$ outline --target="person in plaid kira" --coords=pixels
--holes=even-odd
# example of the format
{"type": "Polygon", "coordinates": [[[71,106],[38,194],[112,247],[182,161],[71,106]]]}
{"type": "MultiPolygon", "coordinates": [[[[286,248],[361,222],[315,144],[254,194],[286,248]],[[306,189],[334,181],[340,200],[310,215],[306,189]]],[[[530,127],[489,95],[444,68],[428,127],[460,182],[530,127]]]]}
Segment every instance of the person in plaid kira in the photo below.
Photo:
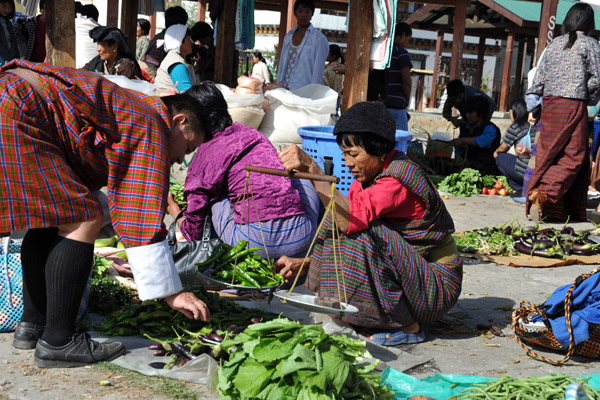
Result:
{"type": "Polygon", "coordinates": [[[191,318],[209,320],[209,311],[205,304],[189,292],[184,292],[167,243],[163,218],[166,210],[170,167],[173,162],[181,162],[186,154],[193,152],[210,134],[205,134],[202,107],[190,95],[182,94],[161,98],[148,97],[123,89],[95,74],[73,69],[15,60],[0,68],[0,150],[3,155],[0,170],[1,192],[0,233],[28,229],[23,241],[21,253],[24,283],[24,312],[15,332],[13,346],[22,349],[35,349],[34,360],[39,367],[75,367],[113,359],[124,352],[124,346],[117,342],[95,342],[88,333],[76,331],[76,316],[93,263],[93,244],[103,224],[102,206],[93,193],[107,185],[111,221],[120,239],[124,244],[141,299],[165,298],[170,306],[191,318]]]}

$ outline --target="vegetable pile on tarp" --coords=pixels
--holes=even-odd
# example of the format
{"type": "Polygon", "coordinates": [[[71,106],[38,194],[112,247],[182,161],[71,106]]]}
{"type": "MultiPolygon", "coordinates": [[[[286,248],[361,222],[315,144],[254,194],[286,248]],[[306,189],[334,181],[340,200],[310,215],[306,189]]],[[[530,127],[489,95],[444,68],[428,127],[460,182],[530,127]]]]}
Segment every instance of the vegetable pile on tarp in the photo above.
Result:
{"type": "Polygon", "coordinates": [[[89,312],[105,315],[111,313],[124,306],[130,305],[133,299],[137,297],[137,293],[130,289],[123,286],[109,275],[109,268],[115,262],[99,255],[94,255],[94,265],[92,271],[89,299],[89,312]]]}
{"type": "Polygon", "coordinates": [[[230,352],[230,359],[218,369],[216,386],[222,396],[221,400],[246,399],[304,399],[308,400],[335,399],[393,399],[393,392],[380,384],[380,375],[372,372],[376,366],[376,362],[355,364],[364,357],[370,357],[363,341],[342,336],[326,334],[320,326],[312,325],[304,325],[282,318],[263,323],[251,325],[232,339],[225,339],[222,344],[222,349],[230,352]]]}
{"type": "Polygon", "coordinates": [[[519,255],[514,246],[515,240],[511,234],[512,228],[511,226],[500,225],[502,226],[479,229],[476,230],[453,234],[457,248],[460,252],[469,253],[477,253],[485,255],[519,255]]]}
{"type": "Polygon", "coordinates": [[[201,263],[196,264],[200,272],[220,281],[229,284],[261,289],[267,287],[280,286],[283,282],[283,277],[275,273],[271,265],[256,253],[260,248],[246,248],[248,241],[242,240],[232,247],[222,242],[217,245],[208,259],[201,263]]]}
{"type": "Polygon", "coordinates": [[[452,194],[456,196],[465,197],[480,194],[484,187],[491,186],[498,182],[506,191],[508,195],[512,190],[505,176],[497,176],[487,175],[482,177],[479,171],[471,168],[465,168],[459,173],[455,173],[451,174],[442,180],[438,186],[439,191],[452,194]]]}
{"type": "Polygon", "coordinates": [[[147,334],[153,337],[163,339],[181,339],[178,333],[187,331],[196,332],[205,327],[211,331],[221,330],[225,331],[232,325],[240,325],[249,324],[252,318],[267,319],[273,318],[273,316],[265,313],[264,309],[256,308],[248,309],[234,302],[219,297],[218,293],[207,293],[200,290],[194,290],[194,294],[207,305],[211,314],[210,322],[190,319],[181,313],[170,308],[164,299],[158,300],[149,300],[123,307],[109,316],[100,323],[93,327],[109,336],[126,336],[147,334]]]}

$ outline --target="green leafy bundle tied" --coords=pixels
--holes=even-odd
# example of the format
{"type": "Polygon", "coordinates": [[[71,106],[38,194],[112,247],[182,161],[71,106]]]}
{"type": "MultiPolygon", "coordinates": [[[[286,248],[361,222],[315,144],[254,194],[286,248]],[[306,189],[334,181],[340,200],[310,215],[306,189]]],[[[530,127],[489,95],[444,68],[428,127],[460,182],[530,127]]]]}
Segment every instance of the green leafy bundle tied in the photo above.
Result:
{"type": "Polygon", "coordinates": [[[362,358],[370,356],[363,341],[342,336],[326,334],[320,326],[312,325],[303,325],[283,318],[252,325],[232,339],[226,339],[222,344],[223,350],[231,351],[230,359],[219,368],[217,375],[217,388],[222,395],[221,400],[246,399],[304,399],[308,400],[343,399],[373,399],[373,394],[378,399],[392,399],[394,393],[384,386],[380,386],[380,377],[372,373],[377,363],[354,364],[362,358]]]}

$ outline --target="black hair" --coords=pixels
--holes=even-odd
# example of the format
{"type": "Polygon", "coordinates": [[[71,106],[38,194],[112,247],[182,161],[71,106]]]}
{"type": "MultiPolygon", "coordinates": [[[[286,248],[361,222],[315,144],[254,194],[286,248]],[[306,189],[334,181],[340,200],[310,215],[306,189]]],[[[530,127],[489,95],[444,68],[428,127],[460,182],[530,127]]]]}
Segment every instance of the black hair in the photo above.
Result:
{"type": "Polygon", "coordinates": [[[258,58],[261,61],[266,64],[266,61],[263,56],[261,52],[257,51],[252,53],[254,57],[258,58]]]}
{"type": "Polygon", "coordinates": [[[205,111],[202,106],[198,101],[198,100],[186,92],[173,95],[159,97],[168,109],[171,116],[181,113],[184,114],[190,123],[192,129],[196,132],[203,129],[205,136],[205,141],[212,139],[212,132],[207,130],[204,123],[205,117],[205,111]]]}
{"type": "Polygon", "coordinates": [[[294,13],[296,12],[300,5],[305,6],[303,7],[308,8],[312,11],[313,15],[315,10],[315,5],[313,1],[314,0],[297,0],[295,1],[293,9],[294,13]]]}
{"type": "Polygon", "coordinates": [[[344,63],[344,58],[342,54],[341,49],[338,45],[332,44],[329,47],[329,54],[333,55],[336,59],[341,59],[341,63],[344,63]]]}
{"type": "Polygon", "coordinates": [[[569,34],[569,39],[564,48],[566,50],[571,48],[577,39],[577,31],[582,31],[585,35],[590,36],[595,29],[594,12],[591,6],[586,3],[577,3],[570,8],[562,24],[561,29],[562,34],[569,34]]]}
{"type": "Polygon", "coordinates": [[[75,10],[75,16],[79,13],[81,13],[81,9],[83,6],[81,2],[80,1],[76,1],[74,2],[75,10]]]}
{"type": "Polygon", "coordinates": [[[150,31],[151,27],[150,21],[146,19],[142,18],[137,19],[137,23],[140,27],[141,31],[142,31],[143,35],[148,35],[150,31]]]}
{"type": "Polygon", "coordinates": [[[9,15],[4,18],[11,21],[15,16],[16,11],[15,7],[15,3],[14,0],[0,0],[0,4],[3,4],[8,3],[12,4],[12,11],[9,15]]]}
{"type": "Polygon", "coordinates": [[[97,8],[92,4],[87,4],[81,7],[80,14],[83,16],[85,16],[92,19],[97,22],[98,22],[99,16],[99,12],[97,8]]]}
{"type": "Polygon", "coordinates": [[[522,99],[518,99],[511,104],[510,109],[512,111],[514,120],[518,125],[524,125],[528,123],[528,115],[526,102],[522,99]]]}
{"type": "Polygon", "coordinates": [[[463,84],[461,80],[457,79],[453,80],[451,80],[447,85],[447,95],[450,97],[454,97],[460,94],[465,92],[465,89],[463,84]]]}
{"type": "Polygon", "coordinates": [[[173,25],[179,24],[183,25],[187,25],[188,16],[187,12],[180,6],[175,6],[168,8],[165,12],[164,16],[165,20],[165,27],[168,28],[173,25]]]}
{"type": "Polygon", "coordinates": [[[363,147],[367,153],[367,154],[379,157],[384,156],[393,150],[395,146],[395,143],[385,139],[382,137],[369,132],[361,133],[363,132],[354,132],[352,133],[343,133],[336,135],[336,141],[339,146],[352,146],[352,142],[356,146],[363,147]]]}
{"type": "Polygon", "coordinates": [[[208,23],[201,21],[195,23],[191,29],[191,37],[194,42],[198,41],[202,41],[201,39],[208,37],[212,38],[214,35],[214,31],[208,23]]]}
{"type": "Polygon", "coordinates": [[[39,3],[39,10],[41,10],[45,8],[45,0],[40,0],[39,3]]]}
{"type": "Polygon", "coordinates": [[[485,97],[481,96],[474,96],[469,98],[464,107],[465,113],[476,112],[479,117],[486,118],[489,111],[489,102],[485,97]]]}
{"type": "Polygon", "coordinates": [[[212,137],[213,133],[222,131],[233,124],[232,119],[228,111],[228,106],[220,89],[211,81],[204,81],[199,84],[192,86],[186,93],[195,99],[199,104],[202,110],[202,124],[206,133],[212,137]]]}
{"type": "Polygon", "coordinates": [[[395,29],[395,37],[404,35],[407,36],[412,36],[412,30],[410,26],[406,23],[404,22],[400,22],[396,24],[395,29]]]}

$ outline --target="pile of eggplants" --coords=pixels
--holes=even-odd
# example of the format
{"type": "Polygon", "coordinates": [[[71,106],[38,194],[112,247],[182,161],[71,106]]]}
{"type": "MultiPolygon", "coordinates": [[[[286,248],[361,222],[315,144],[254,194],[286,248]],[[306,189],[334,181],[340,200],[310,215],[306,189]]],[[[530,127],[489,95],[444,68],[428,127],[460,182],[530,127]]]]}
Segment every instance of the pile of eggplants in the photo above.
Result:
{"type": "Polygon", "coordinates": [[[251,324],[260,323],[261,319],[257,317],[252,317],[247,324],[231,325],[226,331],[212,330],[208,327],[196,332],[186,330],[174,340],[163,340],[152,337],[146,333],[144,336],[156,342],[156,344],[148,346],[149,350],[153,351],[154,356],[161,357],[161,361],[152,362],[148,366],[158,369],[169,369],[175,366],[180,367],[197,357],[203,354],[207,354],[218,362],[229,360],[229,353],[223,349],[221,344],[225,338],[231,338],[243,331],[251,324]],[[163,357],[167,357],[166,361],[163,357]]]}
{"type": "Polygon", "coordinates": [[[542,228],[541,229],[537,226],[521,227],[508,226],[503,228],[502,233],[512,236],[515,240],[515,249],[522,254],[551,258],[558,258],[567,259],[570,255],[592,256],[600,253],[600,244],[593,240],[600,240],[598,236],[600,229],[583,230],[577,231],[573,228],[568,226],[564,226],[560,229],[550,227],[542,228]]]}

